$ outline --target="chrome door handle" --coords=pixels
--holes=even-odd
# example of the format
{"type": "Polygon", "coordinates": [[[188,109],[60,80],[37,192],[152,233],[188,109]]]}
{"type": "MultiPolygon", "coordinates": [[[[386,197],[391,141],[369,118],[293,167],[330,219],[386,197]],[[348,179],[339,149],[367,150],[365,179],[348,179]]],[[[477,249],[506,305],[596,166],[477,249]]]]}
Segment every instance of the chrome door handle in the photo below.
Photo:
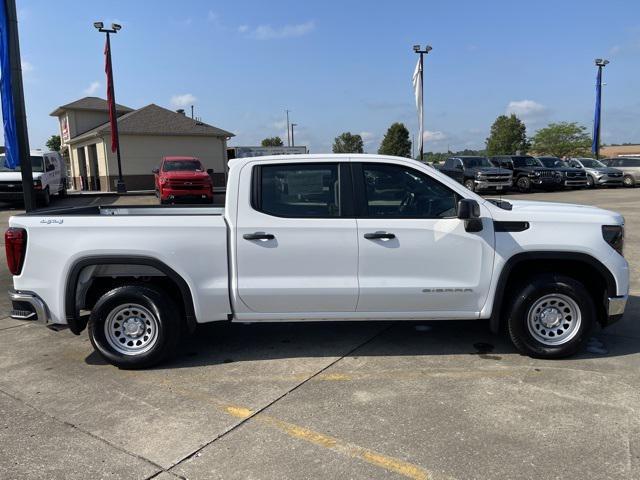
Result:
{"type": "Polygon", "coordinates": [[[378,231],[380,232],[369,233],[365,233],[364,236],[365,239],[392,239],[396,238],[395,234],[382,231],[378,231]]]}

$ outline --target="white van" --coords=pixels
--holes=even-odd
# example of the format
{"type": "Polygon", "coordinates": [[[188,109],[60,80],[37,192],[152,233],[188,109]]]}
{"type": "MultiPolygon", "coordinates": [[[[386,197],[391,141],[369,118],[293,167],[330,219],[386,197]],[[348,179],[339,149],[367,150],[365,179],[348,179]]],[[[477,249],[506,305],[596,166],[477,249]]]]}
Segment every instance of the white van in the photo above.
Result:
{"type": "MultiPolygon", "coordinates": [[[[38,206],[49,206],[52,194],[57,194],[61,197],[66,196],[67,186],[67,177],[65,164],[59,152],[43,152],[39,150],[32,150],[30,158],[32,167],[34,187],[38,206]]],[[[19,201],[23,200],[22,178],[19,166],[13,169],[6,167],[6,154],[0,154],[0,201],[19,201]]]]}

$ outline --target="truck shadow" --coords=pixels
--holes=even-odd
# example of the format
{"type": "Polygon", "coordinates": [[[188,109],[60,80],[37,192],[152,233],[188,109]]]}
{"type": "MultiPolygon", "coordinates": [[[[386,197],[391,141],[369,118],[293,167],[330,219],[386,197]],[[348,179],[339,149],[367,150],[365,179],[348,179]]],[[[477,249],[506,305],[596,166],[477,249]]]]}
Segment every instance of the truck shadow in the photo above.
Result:
{"type": "MultiPolygon", "coordinates": [[[[488,361],[509,361],[507,356],[519,355],[505,334],[494,335],[489,330],[488,321],[473,321],[375,322],[337,322],[241,324],[231,323],[200,325],[195,335],[185,337],[175,359],[158,367],[173,369],[215,365],[226,363],[295,358],[357,356],[428,356],[473,355],[488,361]]],[[[594,330],[584,349],[571,359],[593,359],[624,356],[640,353],[640,297],[631,296],[624,320],[604,330],[598,328],[594,330]]],[[[87,363],[97,364],[104,363],[94,352],[86,359],[87,363]]]]}

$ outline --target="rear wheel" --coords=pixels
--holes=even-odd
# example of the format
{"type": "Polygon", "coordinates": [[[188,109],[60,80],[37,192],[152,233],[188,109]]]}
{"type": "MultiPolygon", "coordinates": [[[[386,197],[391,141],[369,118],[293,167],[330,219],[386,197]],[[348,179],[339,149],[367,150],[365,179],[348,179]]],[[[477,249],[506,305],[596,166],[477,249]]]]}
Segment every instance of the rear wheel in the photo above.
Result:
{"type": "Polygon", "coordinates": [[[106,293],[98,300],[91,313],[88,328],[89,336],[94,349],[108,362],[123,369],[136,369],[149,367],[164,361],[173,354],[179,341],[181,316],[175,303],[164,293],[154,288],[130,285],[116,288],[106,293]]]}
{"type": "Polygon", "coordinates": [[[536,276],[519,290],[514,297],[507,321],[508,329],[512,342],[521,352],[533,357],[546,358],[562,358],[576,353],[587,339],[596,317],[595,307],[590,294],[582,283],[570,277],[557,274],[545,274],[536,276]]]}
{"type": "Polygon", "coordinates": [[[473,179],[468,179],[464,181],[464,186],[468,189],[473,192],[475,191],[475,183],[473,179]]]}
{"type": "Polygon", "coordinates": [[[37,205],[41,207],[47,207],[51,204],[50,192],[48,187],[46,187],[38,197],[37,195],[36,201],[37,205]]]}
{"type": "Polygon", "coordinates": [[[625,175],[623,181],[624,186],[627,187],[634,187],[635,185],[635,181],[632,176],[628,175],[625,175]]]}

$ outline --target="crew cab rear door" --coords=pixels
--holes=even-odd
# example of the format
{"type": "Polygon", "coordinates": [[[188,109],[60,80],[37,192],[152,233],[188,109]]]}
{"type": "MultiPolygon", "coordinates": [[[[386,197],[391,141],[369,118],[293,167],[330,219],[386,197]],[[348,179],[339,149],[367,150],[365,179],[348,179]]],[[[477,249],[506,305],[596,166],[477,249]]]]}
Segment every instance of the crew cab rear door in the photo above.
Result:
{"type": "Polygon", "coordinates": [[[246,165],[242,170],[238,200],[235,242],[238,298],[248,311],[235,308],[239,319],[245,314],[294,314],[302,319],[321,312],[355,312],[358,295],[357,269],[358,259],[358,245],[356,224],[352,209],[352,186],[348,163],[333,162],[302,163],[272,162],[246,165]]]}
{"type": "Polygon", "coordinates": [[[482,206],[483,228],[480,232],[466,232],[464,221],[456,217],[457,202],[462,197],[449,187],[425,172],[400,163],[385,162],[353,163],[353,171],[358,229],[359,257],[358,273],[360,292],[357,310],[361,312],[397,312],[399,317],[446,318],[475,318],[487,299],[491,279],[494,257],[494,237],[493,222],[487,208],[482,206]]]}

